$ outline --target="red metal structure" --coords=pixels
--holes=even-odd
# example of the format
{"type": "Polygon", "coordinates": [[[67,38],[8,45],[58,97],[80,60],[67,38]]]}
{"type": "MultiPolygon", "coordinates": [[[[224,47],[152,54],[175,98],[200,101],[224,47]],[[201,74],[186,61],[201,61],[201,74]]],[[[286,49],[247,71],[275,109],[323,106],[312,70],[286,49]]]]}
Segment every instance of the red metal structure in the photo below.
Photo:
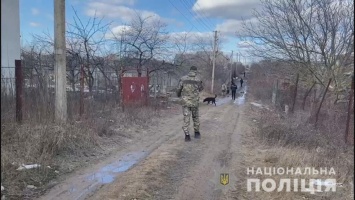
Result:
{"type": "Polygon", "coordinates": [[[149,89],[148,84],[148,77],[122,77],[122,86],[123,104],[127,105],[130,104],[143,104],[147,103],[149,89]]]}

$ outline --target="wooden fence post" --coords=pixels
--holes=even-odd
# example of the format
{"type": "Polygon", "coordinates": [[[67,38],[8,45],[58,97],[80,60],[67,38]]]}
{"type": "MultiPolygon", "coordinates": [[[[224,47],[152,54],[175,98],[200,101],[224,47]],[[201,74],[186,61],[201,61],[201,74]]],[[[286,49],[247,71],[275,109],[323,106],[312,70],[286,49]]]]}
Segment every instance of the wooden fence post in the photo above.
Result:
{"type": "Polygon", "coordinates": [[[123,81],[124,71],[122,66],[121,65],[120,75],[120,79],[119,84],[120,82],[120,102],[123,113],[125,109],[124,105],[124,101],[123,86],[123,81]]]}
{"type": "Polygon", "coordinates": [[[311,87],[306,93],[303,99],[302,106],[303,111],[305,108],[305,103],[308,96],[312,90],[316,83],[317,82],[314,82],[311,87]]]}
{"type": "Polygon", "coordinates": [[[352,110],[353,104],[352,106],[353,102],[354,88],[354,76],[352,76],[352,80],[350,93],[348,107],[347,119],[346,124],[345,139],[345,143],[349,142],[348,141],[348,139],[350,128],[350,121],[352,110]]]}
{"type": "Polygon", "coordinates": [[[292,114],[294,111],[295,106],[297,95],[298,86],[299,78],[299,74],[297,73],[296,81],[294,94],[293,99],[293,104],[291,110],[292,114]]]}
{"type": "Polygon", "coordinates": [[[83,101],[84,97],[84,69],[82,64],[80,67],[80,100],[79,111],[79,115],[82,116],[84,112],[84,99],[83,101]]]}
{"type": "Polygon", "coordinates": [[[316,115],[315,127],[317,125],[319,113],[323,102],[327,92],[332,79],[330,78],[325,91],[324,93],[318,109],[316,115]]]}
{"type": "Polygon", "coordinates": [[[21,60],[15,60],[15,78],[16,96],[16,120],[18,123],[22,123],[23,117],[23,75],[22,71],[21,60]]]}
{"type": "Polygon", "coordinates": [[[147,73],[146,71],[147,75],[146,73],[147,79],[147,88],[145,92],[146,92],[146,98],[145,96],[146,99],[146,103],[145,101],[146,106],[148,106],[150,94],[149,96],[150,89],[149,86],[150,79],[149,81],[149,69],[147,66],[147,73]]]}

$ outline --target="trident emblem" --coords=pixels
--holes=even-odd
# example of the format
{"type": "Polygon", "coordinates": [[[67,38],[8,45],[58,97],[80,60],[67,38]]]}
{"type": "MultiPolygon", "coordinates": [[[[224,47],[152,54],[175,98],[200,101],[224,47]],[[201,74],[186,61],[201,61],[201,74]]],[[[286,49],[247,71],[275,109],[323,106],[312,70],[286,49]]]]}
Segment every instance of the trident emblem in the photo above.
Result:
{"type": "Polygon", "coordinates": [[[227,173],[221,173],[220,176],[220,183],[223,185],[227,185],[229,182],[229,174],[227,173]]]}

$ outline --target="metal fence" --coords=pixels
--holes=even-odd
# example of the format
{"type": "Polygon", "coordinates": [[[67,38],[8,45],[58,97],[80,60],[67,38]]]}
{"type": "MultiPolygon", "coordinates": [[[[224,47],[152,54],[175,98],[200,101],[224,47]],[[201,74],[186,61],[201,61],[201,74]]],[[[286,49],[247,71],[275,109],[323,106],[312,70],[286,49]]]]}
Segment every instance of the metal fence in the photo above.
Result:
{"type": "MultiPolygon", "coordinates": [[[[15,74],[3,73],[1,78],[2,86],[2,105],[1,110],[2,116],[2,120],[13,120],[22,121],[22,117],[26,120],[52,120],[54,113],[55,78],[53,69],[46,68],[36,69],[25,66],[21,66],[20,60],[17,67],[11,67],[3,68],[16,73],[15,74]]],[[[97,111],[109,110],[112,106],[119,107],[121,102],[121,77],[125,76],[130,77],[135,77],[134,73],[130,72],[117,76],[117,72],[111,71],[106,71],[102,72],[98,70],[94,73],[94,81],[92,87],[89,86],[84,73],[78,72],[75,78],[71,77],[69,79],[70,72],[67,73],[67,96],[68,118],[75,118],[82,115],[93,114],[97,111]]],[[[161,96],[165,96],[168,90],[176,87],[171,84],[175,84],[176,80],[169,76],[165,77],[158,73],[151,73],[152,79],[148,79],[144,85],[148,96],[155,98],[161,96]]],[[[131,90],[129,87],[126,92],[131,90]]],[[[129,101],[128,97],[125,101],[129,101]]]]}
{"type": "Polygon", "coordinates": [[[290,79],[275,78],[273,90],[271,97],[273,104],[288,113],[288,112],[293,113],[296,109],[310,112],[310,121],[316,126],[324,120],[332,121],[338,130],[344,130],[344,141],[353,143],[354,134],[352,134],[354,130],[354,123],[350,123],[354,118],[353,109],[354,111],[354,78],[352,78],[351,87],[349,90],[344,91],[344,96],[345,98],[337,103],[335,103],[334,97],[335,95],[333,91],[329,91],[329,87],[332,80],[330,78],[324,90],[316,89],[315,83],[308,88],[299,86],[303,83],[299,79],[298,73],[292,80],[290,79]]]}

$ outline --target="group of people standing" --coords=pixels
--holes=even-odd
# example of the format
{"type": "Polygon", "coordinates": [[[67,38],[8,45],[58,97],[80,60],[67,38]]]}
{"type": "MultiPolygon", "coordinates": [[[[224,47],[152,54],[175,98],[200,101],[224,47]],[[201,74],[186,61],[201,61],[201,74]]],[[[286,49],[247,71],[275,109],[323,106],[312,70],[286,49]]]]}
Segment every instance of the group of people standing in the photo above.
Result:
{"type": "MultiPolygon", "coordinates": [[[[230,89],[232,94],[232,99],[235,100],[236,95],[236,91],[238,88],[236,84],[235,85],[234,81],[232,81],[230,89]]],[[[226,85],[227,84],[223,84],[222,87],[222,92],[224,97],[227,94],[229,94],[229,90],[226,85]]],[[[242,78],[240,80],[240,84],[241,88],[243,86],[243,82],[244,82],[242,78]]]]}

